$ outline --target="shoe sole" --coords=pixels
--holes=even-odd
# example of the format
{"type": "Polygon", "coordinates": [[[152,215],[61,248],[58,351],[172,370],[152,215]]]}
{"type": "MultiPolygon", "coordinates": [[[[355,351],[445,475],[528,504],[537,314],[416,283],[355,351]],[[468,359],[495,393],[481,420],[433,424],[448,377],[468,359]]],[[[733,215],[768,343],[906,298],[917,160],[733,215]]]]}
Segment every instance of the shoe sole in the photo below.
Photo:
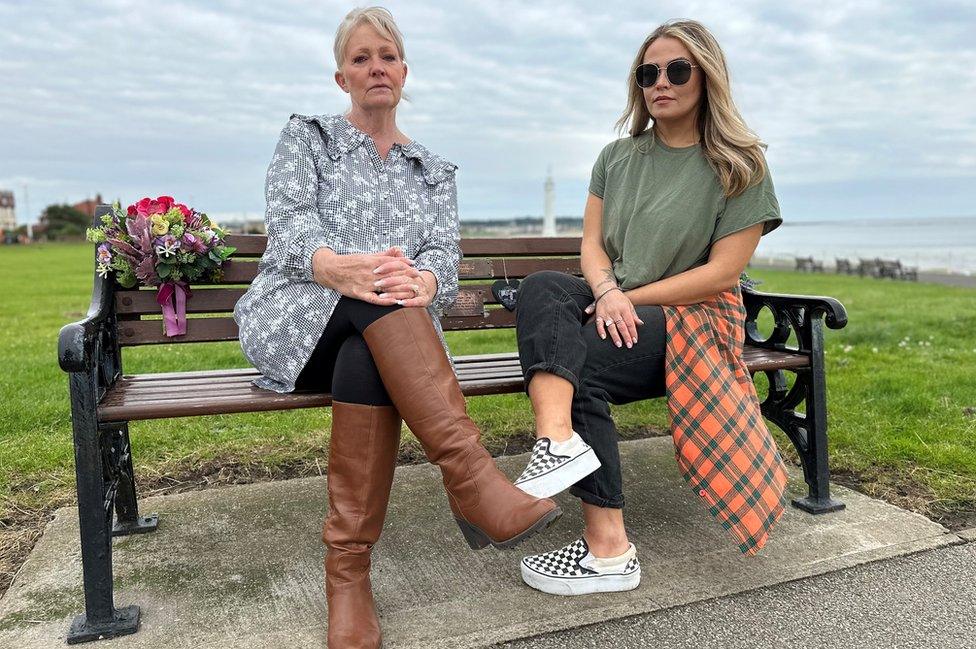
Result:
{"type": "Polygon", "coordinates": [[[526,493],[539,498],[551,497],[567,489],[577,482],[600,468],[602,464],[591,447],[583,453],[550,472],[514,485],[526,493]]]}
{"type": "Polygon", "coordinates": [[[635,589],[639,586],[641,577],[640,569],[626,575],[610,575],[588,576],[572,578],[563,578],[549,577],[533,570],[522,563],[521,572],[523,580],[528,586],[545,593],[562,596],[574,596],[606,592],[623,592],[635,589]]]}
{"type": "Polygon", "coordinates": [[[510,549],[539,532],[543,531],[562,515],[562,509],[558,506],[546,514],[527,529],[514,537],[503,541],[495,541],[479,528],[460,518],[455,519],[465,539],[473,550],[480,550],[490,545],[500,549],[510,549]]]}

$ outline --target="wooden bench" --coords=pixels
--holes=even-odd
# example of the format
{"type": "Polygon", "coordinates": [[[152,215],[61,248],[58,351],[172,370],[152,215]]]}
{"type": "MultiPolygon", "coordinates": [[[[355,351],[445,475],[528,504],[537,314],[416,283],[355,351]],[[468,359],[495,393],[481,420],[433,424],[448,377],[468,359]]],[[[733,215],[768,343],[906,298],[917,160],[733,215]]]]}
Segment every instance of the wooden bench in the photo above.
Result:
{"type": "MultiPolygon", "coordinates": [[[[190,416],[330,406],[331,395],[319,393],[280,394],[255,388],[250,381],[258,374],[251,368],[136,375],[123,374],[122,351],[128,347],[153,344],[182,344],[237,340],[238,332],[231,311],[257,273],[257,261],[265,249],[266,237],[257,235],[229,236],[237,251],[218,286],[195,285],[186,310],[203,317],[190,317],[186,336],[168,339],[163,333],[154,290],[122,290],[112,280],[95,276],[93,295],[87,317],[62,329],[59,340],[59,363],[69,376],[86,612],[75,619],[68,635],[69,643],[136,632],[139,615],[138,606],[114,607],[111,537],[156,530],[157,515],[139,516],[129,434],[130,421],[190,416]]],[[[766,294],[743,288],[747,314],[745,358],[751,372],[765,374],[770,389],[761,406],[765,416],[786,432],[800,456],[809,493],[792,504],[812,514],[834,511],[845,505],[830,498],[826,427],[827,416],[823,348],[823,325],[839,330],[848,320],[843,306],[833,298],[766,294]],[[757,319],[763,309],[772,313],[770,333],[762,335],[757,319]]],[[[514,326],[514,315],[496,303],[489,285],[499,278],[521,278],[543,269],[579,274],[580,238],[463,239],[462,285],[458,300],[441,321],[446,331],[495,329],[514,326]]],[[[457,374],[466,396],[522,392],[523,379],[516,352],[456,357],[457,374]]],[[[96,212],[96,220],[108,210],[103,206],[96,212]]]]}
{"type": "Polygon", "coordinates": [[[889,260],[879,259],[880,266],[879,273],[879,278],[889,278],[894,280],[917,281],[917,268],[904,266],[900,260],[889,260]]]}
{"type": "Polygon", "coordinates": [[[881,271],[882,261],[877,258],[872,259],[860,258],[859,259],[857,270],[858,275],[862,277],[869,276],[877,278],[881,277],[881,271]]]}
{"type": "Polygon", "coordinates": [[[823,272],[823,263],[815,260],[811,257],[795,257],[795,271],[802,272],[823,272]]]}

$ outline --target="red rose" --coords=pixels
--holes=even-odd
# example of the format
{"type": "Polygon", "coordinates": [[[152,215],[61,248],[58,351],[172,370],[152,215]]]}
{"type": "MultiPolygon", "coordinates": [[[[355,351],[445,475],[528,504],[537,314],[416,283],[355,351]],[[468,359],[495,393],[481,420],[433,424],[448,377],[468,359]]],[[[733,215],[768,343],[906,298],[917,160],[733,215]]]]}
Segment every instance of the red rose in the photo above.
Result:
{"type": "Polygon", "coordinates": [[[134,206],[136,214],[142,216],[148,216],[153,212],[150,212],[150,206],[153,201],[150,198],[146,197],[138,201],[134,206]]]}
{"type": "Polygon", "coordinates": [[[176,206],[182,214],[184,221],[191,216],[192,212],[187,206],[181,203],[177,203],[176,206]]]}
{"type": "Polygon", "coordinates": [[[165,213],[169,211],[173,206],[175,201],[172,197],[168,196],[159,196],[155,202],[159,205],[161,209],[159,213],[165,213]]]}
{"type": "Polygon", "coordinates": [[[135,204],[127,206],[127,215],[128,217],[132,217],[136,216],[138,212],[137,211],[135,204]]]}

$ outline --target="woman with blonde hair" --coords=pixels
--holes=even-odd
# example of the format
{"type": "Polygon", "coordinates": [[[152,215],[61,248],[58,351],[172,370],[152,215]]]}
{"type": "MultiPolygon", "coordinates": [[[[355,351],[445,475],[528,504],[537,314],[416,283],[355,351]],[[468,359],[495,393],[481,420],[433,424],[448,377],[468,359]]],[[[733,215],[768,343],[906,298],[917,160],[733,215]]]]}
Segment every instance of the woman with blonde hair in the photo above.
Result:
{"type": "Polygon", "coordinates": [[[510,547],[550,524],[561,512],[553,501],[533,497],[512,486],[480,443],[480,432],[468,415],[437,317],[457,297],[460,254],[454,165],[404,135],[396,124],[396,111],[407,75],[402,35],[388,10],[373,7],[351,11],[339,26],[335,37],[336,84],[351,97],[351,107],[345,115],[292,116],[283,130],[267,174],[266,189],[268,242],[256,279],[234,309],[244,354],[262,373],[256,385],[285,393],[296,389],[332,392],[332,424],[328,468],[329,513],[324,525],[326,591],[329,611],[328,646],[333,649],[379,647],[381,635],[370,584],[370,552],[383,527],[397,455],[402,418],[420,441],[429,459],[440,468],[452,513],[471,548],[510,547]]]}
{"type": "Polygon", "coordinates": [[[745,313],[738,288],[739,277],[762,237],[782,222],[760,139],[748,128],[733,103],[725,57],[712,34],[697,21],[676,21],[659,26],[640,46],[628,78],[628,105],[618,125],[629,134],[605,146],[594,164],[585,211],[581,256],[582,278],[551,271],[537,272],[522,281],[517,304],[517,335],[526,388],[536,416],[538,438],[529,465],[515,485],[537,496],[551,496],[568,487],[582,502],[585,525],[582,535],[564,548],[522,559],[521,572],[526,584],[546,592],[565,595],[633,589],[640,583],[640,565],[623,523],[624,498],[617,435],[608,406],[667,395],[679,469],[712,514],[732,533],[743,553],[758,552],[783,509],[785,469],[760,412],[755,390],[741,356],[745,313]]]}

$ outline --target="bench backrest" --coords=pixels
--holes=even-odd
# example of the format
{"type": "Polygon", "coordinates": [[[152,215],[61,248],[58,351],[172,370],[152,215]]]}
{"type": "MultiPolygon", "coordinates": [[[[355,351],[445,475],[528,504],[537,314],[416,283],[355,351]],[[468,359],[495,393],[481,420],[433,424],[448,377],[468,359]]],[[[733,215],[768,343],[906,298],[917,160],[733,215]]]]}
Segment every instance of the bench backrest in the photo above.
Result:
{"type": "MultiPolygon", "coordinates": [[[[580,275],[580,237],[539,237],[535,238],[466,238],[461,241],[463,255],[459,275],[462,283],[457,301],[441,320],[444,330],[470,330],[514,327],[514,314],[497,303],[491,291],[491,284],[498,279],[519,279],[539,270],[553,270],[580,275]]],[[[192,287],[192,298],[187,301],[187,313],[205,315],[189,318],[186,335],[172,338],[165,336],[159,318],[160,310],[154,289],[116,290],[114,298],[118,324],[118,338],[120,346],[129,346],[166,343],[230,341],[238,339],[238,329],[232,317],[233,308],[257,273],[258,262],[266,247],[267,238],[263,235],[229,235],[228,244],[237,248],[232,260],[226,264],[222,282],[210,285],[195,282],[192,287]]]]}

